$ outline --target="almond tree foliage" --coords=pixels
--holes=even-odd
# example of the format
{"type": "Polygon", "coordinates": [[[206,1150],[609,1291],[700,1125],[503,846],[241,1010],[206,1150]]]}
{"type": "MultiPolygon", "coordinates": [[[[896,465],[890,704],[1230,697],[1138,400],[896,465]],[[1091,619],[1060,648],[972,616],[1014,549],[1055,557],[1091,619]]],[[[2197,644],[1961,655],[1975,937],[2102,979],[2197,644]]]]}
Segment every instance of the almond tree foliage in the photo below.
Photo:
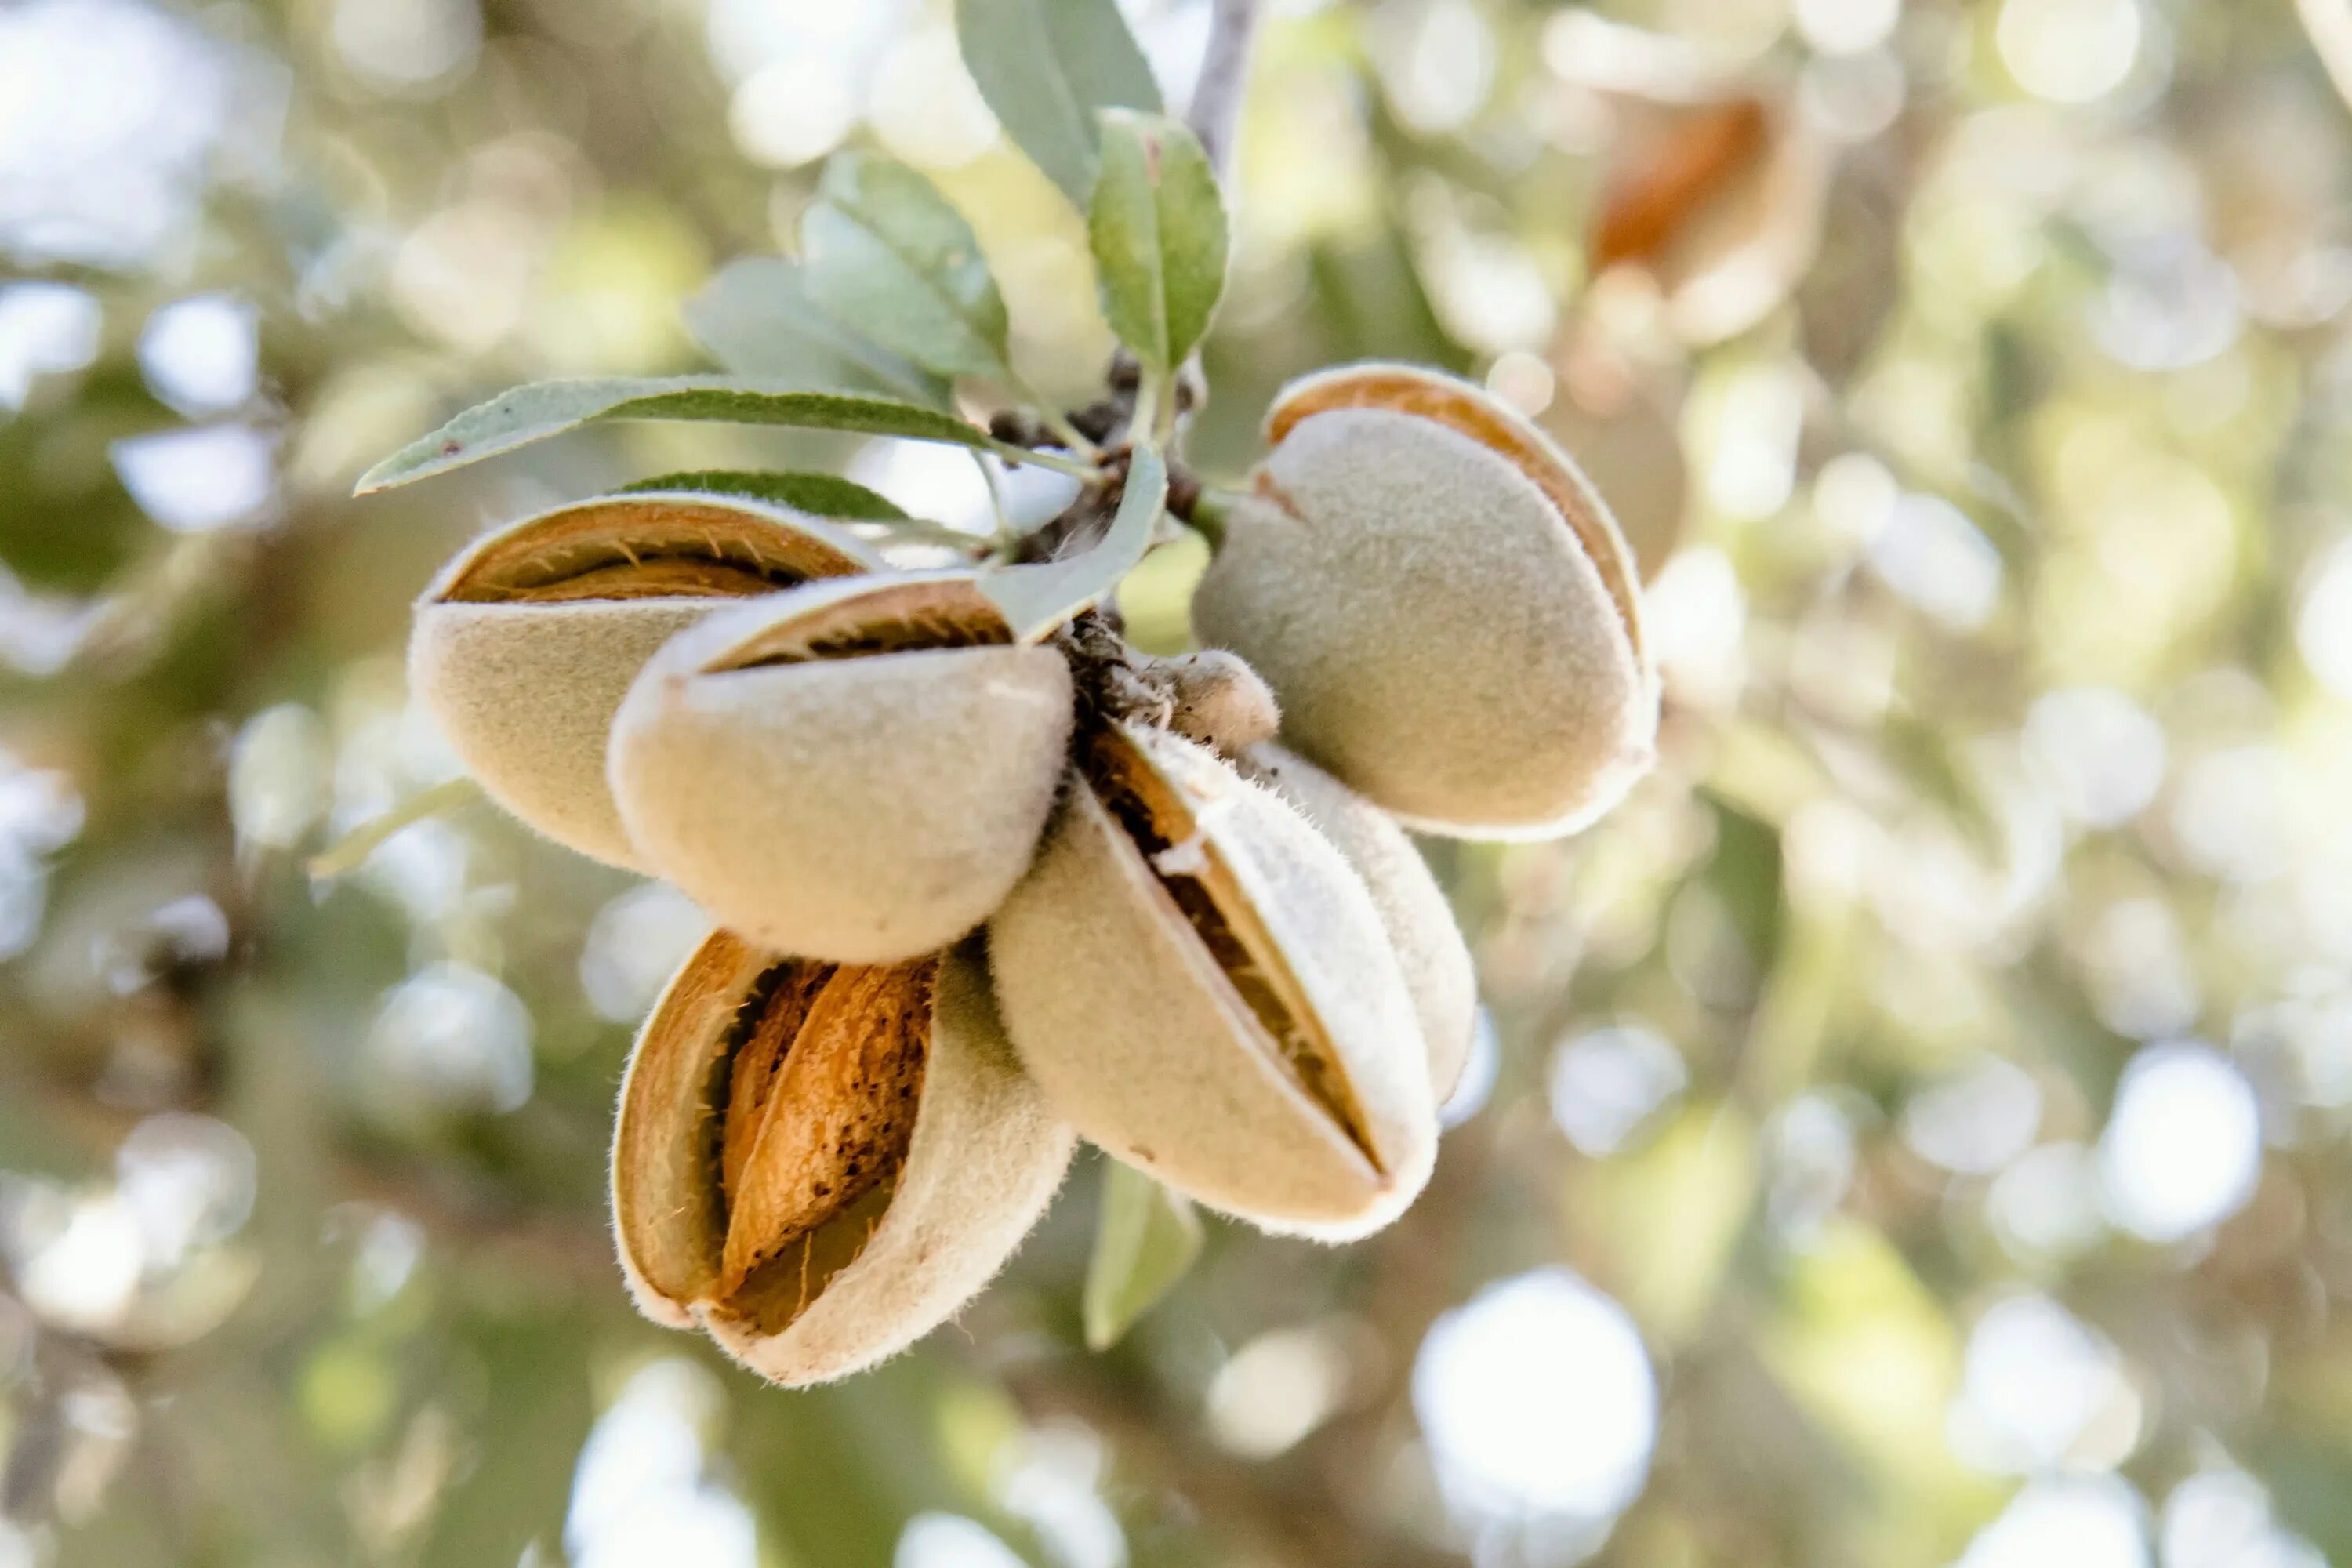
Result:
{"type": "MultiPolygon", "coordinates": [[[[2337,2],[2205,7],[2163,0],[1339,1],[1255,10],[1244,0],[912,0],[819,8],[686,0],[22,1],[0,24],[0,1563],[593,1563],[637,1547],[713,1563],[931,1564],[981,1529],[1015,1563],[1816,1564],[2104,1563],[2352,1561],[2352,928],[2345,906],[2352,554],[2339,378],[2352,18],[2337,2]],[[968,409],[1030,402],[1083,430],[1110,397],[1114,333],[1191,408],[1190,479],[1243,475],[1273,390],[1318,366],[1377,356],[1468,374],[1533,416],[1593,474],[1640,554],[1667,700],[1657,769],[1601,832],[1552,845],[1426,845],[1476,951],[1492,1052],[1454,1106],[1432,1187],[1395,1227],[1343,1250],[1265,1239],[1089,1157],[1007,1272],[949,1330],[853,1382],[782,1394],[630,1310],[606,1236],[605,1152],[629,1030],[695,927],[680,903],[534,838],[478,799],[406,707],[400,653],[415,594],[485,523],[665,476],[788,472],[788,500],[920,550],[1062,504],[1033,464],[982,486],[975,460],[1053,434],[971,424],[968,409]],[[1496,1287],[1534,1279],[1622,1307],[1642,1363],[1557,1363],[1558,1338],[1489,1338],[1528,1362],[1494,1375],[1438,1352],[1496,1287]],[[376,460],[514,384],[587,377],[452,459],[444,432],[372,477],[444,476],[352,500],[376,460]],[[1206,44],[1213,111],[1174,142],[1206,44]]],[[[1205,552],[1142,515],[1026,582],[1045,618],[1114,583],[1130,637],[1172,653],[1205,552]]]]}

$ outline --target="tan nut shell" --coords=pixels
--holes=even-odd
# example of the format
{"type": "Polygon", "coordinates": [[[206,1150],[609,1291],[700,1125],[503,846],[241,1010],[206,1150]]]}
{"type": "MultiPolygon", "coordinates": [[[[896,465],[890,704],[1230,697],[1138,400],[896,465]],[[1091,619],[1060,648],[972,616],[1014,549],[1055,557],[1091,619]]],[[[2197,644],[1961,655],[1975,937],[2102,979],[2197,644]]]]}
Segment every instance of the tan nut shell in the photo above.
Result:
{"type": "Polygon", "coordinates": [[[654,492],[611,496],[565,506],[496,531],[473,542],[446,566],[415,606],[409,652],[409,683],[485,790],[527,825],[579,852],[615,865],[639,868],[605,786],[605,745],[612,715],[643,663],[670,637],[730,601],[820,577],[866,572],[881,563],[855,536],[823,521],[747,499],[654,492]]]}
{"type": "Polygon", "coordinates": [[[1072,680],[1065,656],[1045,646],[1012,646],[1010,630],[967,572],[818,583],[718,616],[676,639],[649,662],[614,721],[608,774],[622,819],[648,867],[699,901],[718,922],[782,952],[858,963],[892,963],[944,947],[984,921],[1026,869],[1054,801],[1073,721],[1072,680]]]}
{"type": "Polygon", "coordinates": [[[1094,1142],[1185,1194],[1271,1229],[1337,1240],[1369,1233],[1399,1215],[1427,1181],[1437,1139],[1433,1098],[1415,1013],[1370,896],[1336,850],[1291,809],[1201,748],[1160,731],[1121,725],[1106,730],[1048,832],[1035,866],[991,922],[990,956],[1004,1021],[1025,1066],[1055,1107],[1094,1142]]]}
{"type": "Polygon", "coordinates": [[[724,1253],[728,1215],[720,1142],[738,1014],[786,962],[717,931],[679,969],[640,1035],[623,1085],[614,1149],[612,1197],[619,1261],[634,1300],[649,1319],[674,1327],[702,1327],[738,1362],[776,1382],[799,1385],[840,1378],[897,1352],[952,1315],[1001,1268],[1048,1204],[1072,1155],[1074,1141],[1021,1072],[998,1023],[977,954],[953,952],[938,959],[918,1107],[896,1175],[841,1210],[737,1289],[726,1289],[724,1253]]]}
{"type": "Polygon", "coordinates": [[[1454,1092],[1467,1061],[1475,1026],[1477,984],[1474,963],[1445,897],[1420,852],[1393,820],[1313,764],[1275,744],[1262,744],[1241,755],[1235,764],[1244,776],[1274,791],[1318,829],[1346,858],[1370,892],[1402,969],[1427,1049],[1433,1092],[1440,1105],[1454,1092]]]}
{"type": "Polygon", "coordinates": [[[1538,837],[1576,830],[1610,807],[1651,763],[1656,723],[1656,686],[1646,666],[1632,560],[1607,510],[1568,458],[1526,422],[1475,385],[1412,367],[1351,366],[1293,384],[1268,416],[1273,449],[1255,474],[1255,494],[1232,510],[1225,538],[1192,603],[1202,640],[1239,653],[1271,686],[1282,704],[1284,742],[1382,807],[1426,831],[1479,837],[1538,837]]]}

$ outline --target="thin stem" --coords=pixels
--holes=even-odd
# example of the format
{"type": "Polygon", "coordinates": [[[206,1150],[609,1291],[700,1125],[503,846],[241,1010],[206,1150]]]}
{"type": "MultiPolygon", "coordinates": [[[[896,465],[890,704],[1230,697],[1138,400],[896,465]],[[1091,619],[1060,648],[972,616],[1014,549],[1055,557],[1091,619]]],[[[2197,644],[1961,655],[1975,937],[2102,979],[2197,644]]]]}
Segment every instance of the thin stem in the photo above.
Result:
{"type": "Polygon", "coordinates": [[[1090,460],[1100,457],[1100,447],[1075,426],[1054,403],[1042,395],[1015,372],[1011,376],[1013,390],[1024,400],[1044,428],[1061,440],[1069,450],[1090,460]]]}
{"type": "Polygon", "coordinates": [[[1129,424],[1129,440],[1139,445],[1158,440],[1158,416],[1162,399],[1164,374],[1148,372],[1141,379],[1129,424]]]}
{"type": "Polygon", "coordinates": [[[1180,407],[1177,395],[1178,373],[1170,373],[1155,378],[1157,397],[1155,416],[1149,429],[1150,438],[1165,450],[1174,445],[1180,407]]]}
{"type": "Polygon", "coordinates": [[[993,540],[1000,543],[1012,538],[1013,531],[1007,511],[997,472],[988,460],[988,455],[975,450],[971,455],[976,467],[979,470],[988,496],[993,525],[993,540]]]}
{"type": "Polygon", "coordinates": [[[1099,457],[1099,447],[1075,426],[1063,413],[1048,405],[1039,405],[1039,417],[1045,429],[1061,439],[1071,450],[1089,458],[1099,457]]]}
{"type": "Polygon", "coordinates": [[[1101,470],[1092,463],[1060,456],[1053,452],[1025,447],[991,437],[987,447],[1010,463],[1033,465],[1090,482],[1101,478],[1101,470]]]}
{"type": "Polygon", "coordinates": [[[470,778],[461,777],[441,782],[409,797],[388,811],[360,825],[307,863],[307,870],[313,879],[329,881],[362,866],[377,847],[404,827],[468,804],[480,797],[481,790],[470,778]]]}
{"type": "Polygon", "coordinates": [[[889,542],[927,545],[950,549],[968,554],[983,552],[997,542],[927,519],[909,517],[878,521],[870,525],[889,542]]]}
{"type": "Polygon", "coordinates": [[[1260,7],[1260,0],[1213,0],[1210,37],[1186,120],[1222,178],[1230,174],[1236,133],[1260,7]]]}

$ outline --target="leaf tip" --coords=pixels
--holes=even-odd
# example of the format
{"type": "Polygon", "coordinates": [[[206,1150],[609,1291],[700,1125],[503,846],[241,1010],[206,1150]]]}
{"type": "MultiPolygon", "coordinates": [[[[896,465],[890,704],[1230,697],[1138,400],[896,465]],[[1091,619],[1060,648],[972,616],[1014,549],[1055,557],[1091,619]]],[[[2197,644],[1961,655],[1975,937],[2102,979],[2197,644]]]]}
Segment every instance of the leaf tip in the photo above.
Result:
{"type": "Polygon", "coordinates": [[[458,440],[444,438],[436,445],[435,438],[430,437],[406,446],[380,460],[359,476],[352,492],[355,497],[363,497],[389,489],[439,470],[466,456],[467,448],[458,440]]]}

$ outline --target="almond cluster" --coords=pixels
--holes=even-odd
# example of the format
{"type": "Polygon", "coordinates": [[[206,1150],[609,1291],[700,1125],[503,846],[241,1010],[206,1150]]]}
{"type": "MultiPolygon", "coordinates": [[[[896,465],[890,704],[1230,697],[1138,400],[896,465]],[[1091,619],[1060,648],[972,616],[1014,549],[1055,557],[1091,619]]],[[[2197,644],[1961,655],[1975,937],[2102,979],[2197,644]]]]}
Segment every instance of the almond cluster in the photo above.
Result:
{"type": "Polygon", "coordinates": [[[411,680],[484,788],[525,823],[585,855],[671,881],[702,905],[717,927],[671,981],[635,1043],[622,1092],[611,1174],[618,1252],[635,1301],[656,1321],[701,1328],[744,1364],[786,1384],[835,1379],[898,1351],[954,1313],[1003,1264],[1052,1199],[1080,1135],[1188,1196],[1271,1231],[1342,1241],[1390,1223],[1423,1188],[1474,1028],[1475,975],[1444,899],[1405,832],[1518,837],[1573,831],[1610,807],[1650,763],[1658,710],[1629,554],[1605,507],[1566,457],[1478,387],[1415,368],[1373,365],[1328,372],[1286,388],[1267,417],[1270,452],[1234,506],[1192,610],[1206,652],[1154,660],[1122,646],[1097,617],[1022,641],[971,571],[898,572],[845,527],[740,495],[645,491],[564,507],[488,534],[446,566],[415,610],[411,680]]]}

